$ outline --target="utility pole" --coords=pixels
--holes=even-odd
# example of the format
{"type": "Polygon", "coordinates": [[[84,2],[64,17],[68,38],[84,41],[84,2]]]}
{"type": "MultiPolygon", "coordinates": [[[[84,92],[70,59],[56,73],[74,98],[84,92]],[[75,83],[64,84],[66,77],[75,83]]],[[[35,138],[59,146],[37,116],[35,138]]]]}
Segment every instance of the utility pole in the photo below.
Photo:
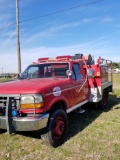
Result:
{"type": "Polygon", "coordinates": [[[17,48],[18,62],[18,74],[22,73],[21,72],[21,59],[20,48],[20,44],[19,31],[19,6],[18,1],[20,0],[16,0],[16,36],[17,44],[17,48]]]}

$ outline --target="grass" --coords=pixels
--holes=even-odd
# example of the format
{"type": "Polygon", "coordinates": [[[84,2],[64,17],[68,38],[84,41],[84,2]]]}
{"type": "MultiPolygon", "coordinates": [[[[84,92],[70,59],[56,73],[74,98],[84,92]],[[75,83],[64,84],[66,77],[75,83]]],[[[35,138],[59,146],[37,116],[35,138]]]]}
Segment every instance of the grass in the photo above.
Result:
{"type": "Polygon", "coordinates": [[[12,78],[0,78],[0,82],[8,81],[13,80],[12,78]]]}
{"type": "Polygon", "coordinates": [[[113,78],[114,82],[113,85],[114,83],[114,91],[116,95],[120,97],[120,74],[116,74],[116,76],[115,74],[113,78]]]}
{"type": "Polygon", "coordinates": [[[3,160],[60,160],[115,160],[120,160],[120,83],[119,85],[120,79],[120,75],[114,75],[114,83],[115,81],[114,88],[115,92],[109,95],[109,106],[104,112],[93,109],[93,106],[86,107],[86,112],[83,114],[72,113],[68,116],[69,122],[69,126],[68,130],[67,139],[65,143],[59,147],[54,149],[44,144],[40,138],[39,133],[35,132],[17,132],[16,134],[10,135],[6,134],[6,132],[2,130],[0,132],[0,159],[3,160]]]}

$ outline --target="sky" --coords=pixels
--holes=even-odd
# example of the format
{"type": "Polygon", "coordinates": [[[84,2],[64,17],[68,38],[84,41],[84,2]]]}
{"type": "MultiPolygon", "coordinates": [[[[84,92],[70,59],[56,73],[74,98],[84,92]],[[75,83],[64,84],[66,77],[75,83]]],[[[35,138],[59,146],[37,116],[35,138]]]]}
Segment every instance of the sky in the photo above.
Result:
{"type": "MultiPolygon", "coordinates": [[[[120,62],[120,0],[57,0],[19,0],[19,19],[20,39],[21,61],[22,73],[27,66],[33,62],[37,62],[38,58],[43,57],[53,57],[61,55],[73,55],[77,53],[81,53],[85,55],[91,54],[95,60],[100,56],[103,58],[111,60],[115,62],[120,62]],[[63,10],[65,12],[58,12],[63,10]],[[35,17],[39,17],[35,19],[35,17]],[[50,14],[55,13],[57,14],[50,14]]],[[[0,73],[18,73],[18,64],[16,38],[16,0],[0,0],[0,73]]]]}

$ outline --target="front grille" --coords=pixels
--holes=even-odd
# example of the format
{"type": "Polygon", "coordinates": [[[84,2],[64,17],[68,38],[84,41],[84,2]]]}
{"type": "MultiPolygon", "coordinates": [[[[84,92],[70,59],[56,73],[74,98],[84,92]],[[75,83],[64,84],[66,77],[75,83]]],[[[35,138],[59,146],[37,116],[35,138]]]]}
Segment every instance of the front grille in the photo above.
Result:
{"type": "Polygon", "coordinates": [[[14,109],[18,109],[19,107],[19,100],[20,94],[19,96],[17,95],[12,96],[10,95],[0,95],[0,116],[5,116],[6,114],[6,109],[8,106],[9,105],[13,106],[10,108],[14,109]]]}
{"type": "Polygon", "coordinates": [[[0,107],[6,107],[7,103],[7,101],[8,97],[0,97],[0,107]]]}

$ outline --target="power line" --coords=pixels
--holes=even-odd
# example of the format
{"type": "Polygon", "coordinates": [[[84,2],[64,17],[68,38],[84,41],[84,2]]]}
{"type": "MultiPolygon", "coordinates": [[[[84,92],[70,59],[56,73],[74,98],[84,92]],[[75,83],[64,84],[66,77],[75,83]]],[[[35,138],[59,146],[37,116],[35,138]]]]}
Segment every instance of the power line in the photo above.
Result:
{"type": "Polygon", "coordinates": [[[0,29],[1,30],[11,27],[17,25],[15,23],[10,25],[9,25],[5,27],[1,28],[0,29]]]}
{"type": "MultiPolygon", "coordinates": [[[[79,8],[94,4],[105,0],[97,0],[89,3],[84,4],[69,8],[65,9],[50,13],[43,15],[42,15],[35,17],[20,21],[19,24],[22,23],[26,23],[24,22],[30,21],[41,18],[53,15],[61,13],[67,11],[79,8]]],[[[8,26],[1,28],[0,29],[1,30],[5,29],[12,26],[17,25],[15,24],[15,23],[8,26]]]]}
{"type": "Polygon", "coordinates": [[[98,2],[102,1],[104,0],[98,0],[96,1],[95,1],[85,4],[73,7],[66,9],[54,12],[43,15],[32,18],[20,21],[20,23],[21,23],[33,20],[44,17],[56,14],[67,11],[71,10],[82,7],[90,5],[98,2]]]}

